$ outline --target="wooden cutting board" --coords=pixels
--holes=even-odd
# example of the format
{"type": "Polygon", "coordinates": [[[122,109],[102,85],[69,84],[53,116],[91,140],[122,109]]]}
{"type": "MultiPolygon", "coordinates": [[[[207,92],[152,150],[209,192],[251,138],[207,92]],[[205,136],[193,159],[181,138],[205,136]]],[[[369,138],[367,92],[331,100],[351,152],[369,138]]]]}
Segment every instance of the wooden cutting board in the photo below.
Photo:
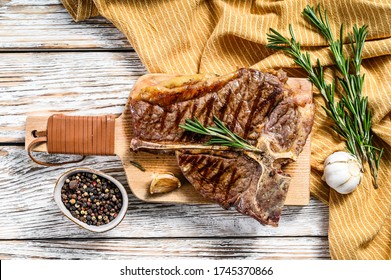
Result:
{"type": "MultiPolygon", "coordinates": [[[[136,153],[130,149],[131,134],[130,113],[128,104],[126,104],[123,112],[115,121],[115,144],[114,152],[121,159],[126,175],[129,186],[134,195],[139,199],[150,202],[199,204],[202,203],[211,203],[197,192],[184,177],[180,170],[174,155],[160,154],[156,154],[140,151],[136,153]],[[153,176],[157,173],[172,172],[182,181],[182,187],[166,194],[149,194],[149,186],[153,176]],[[145,173],[137,168],[131,163],[133,161],[138,162],[145,168],[145,173]]],[[[286,173],[290,174],[292,178],[286,200],[285,205],[308,205],[310,195],[309,191],[310,177],[310,136],[302,152],[299,156],[297,162],[288,164],[284,169],[286,173]]],[[[33,131],[41,131],[46,130],[48,118],[47,116],[29,116],[26,121],[26,135],[25,144],[26,148],[35,139],[33,131]]],[[[312,95],[312,90],[311,83],[305,79],[290,78],[287,83],[294,89],[301,92],[304,95],[312,95]]],[[[46,144],[42,144],[33,149],[37,152],[47,152],[47,148],[46,144]]],[[[64,168],[72,168],[65,164],[64,168]]]]}

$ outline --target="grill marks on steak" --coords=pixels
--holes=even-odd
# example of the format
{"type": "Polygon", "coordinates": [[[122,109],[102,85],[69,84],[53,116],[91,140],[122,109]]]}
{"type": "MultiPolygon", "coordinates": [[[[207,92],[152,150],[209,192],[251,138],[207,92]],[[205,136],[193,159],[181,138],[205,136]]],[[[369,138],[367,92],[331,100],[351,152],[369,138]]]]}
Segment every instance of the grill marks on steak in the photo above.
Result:
{"type": "MultiPolygon", "coordinates": [[[[255,144],[260,135],[260,129],[272,105],[281,100],[284,94],[283,83],[275,76],[268,73],[264,73],[255,70],[243,69],[229,75],[229,79],[222,77],[218,91],[210,91],[210,87],[204,90],[208,93],[203,93],[199,90],[194,90],[194,84],[191,88],[195,95],[187,96],[189,99],[174,103],[162,105],[154,103],[154,100],[147,100],[131,99],[131,109],[133,120],[134,137],[145,141],[164,142],[205,142],[205,137],[186,132],[183,129],[179,128],[179,124],[184,122],[186,118],[190,118],[197,117],[204,126],[213,125],[212,116],[216,116],[227,125],[229,129],[244,138],[255,144]]],[[[204,83],[200,82],[201,89],[204,83]]]]}
{"type": "Polygon", "coordinates": [[[200,194],[207,197],[220,204],[223,208],[227,209],[233,206],[241,213],[251,216],[263,224],[277,226],[288,188],[290,179],[289,177],[281,175],[242,152],[220,151],[210,151],[206,152],[202,151],[187,150],[182,152],[177,153],[178,162],[184,175],[200,194]]]}
{"type": "Polygon", "coordinates": [[[303,147],[312,127],[314,110],[311,98],[303,98],[285,86],[286,78],[284,72],[266,73],[252,69],[239,69],[239,70],[221,77],[208,75],[178,76],[173,79],[163,75],[153,75],[133,90],[130,105],[133,127],[133,138],[130,145],[135,150],[141,149],[154,150],[175,150],[179,166],[185,176],[198,192],[225,208],[235,207],[239,212],[253,217],[263,224],[277,226],[291,178],[280,170],[281,165],[296,159],[303,147]],[[260,154],[243,151],[234,151],[225,147],[202,145],[209,137],[186,132],[178,126],[188,118],[197,117],[205,126],[213,124],[212,116],[216,116],[226,124],[228,128],[265,152],[260,154]]]}
{"type": "Polygon", "coordinates": [[[216,201],[224,208],[229,208],[236,201],[240,194],[247,190],[248,186],[256,184],[262,170],[260,165],[252,159],[238,152],[227,151],[223,152],[219,151],[197,151],[191,150],[187,151],[179,152],[177,156],[178,160],[178,164],[182,167],[182,172],[190,179],[190,183],[204,196],[211,197],[216,201]]]}

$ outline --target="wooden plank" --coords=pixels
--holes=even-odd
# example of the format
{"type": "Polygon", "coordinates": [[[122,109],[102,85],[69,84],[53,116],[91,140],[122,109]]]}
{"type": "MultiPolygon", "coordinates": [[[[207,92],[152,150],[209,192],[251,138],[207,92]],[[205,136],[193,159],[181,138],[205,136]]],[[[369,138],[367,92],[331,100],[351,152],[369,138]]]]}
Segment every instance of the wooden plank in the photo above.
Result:
{"type": "Polygon", "coordinates": [[[127,53],[121,52],[62,52],[60,53],[0,53],[0,142],[24,142],[24,136],[26,116],[35,115],[49,115],[59,112],[65,112],[72,115],[89,115],[120,114],[123,110],[127,99],[135,81],[147,72],[134,52],[127,53]]]}
{"type": "Polygon", "coordinates": [[[95,18],[76,23],[72,19],[59,0],[37,0],[33,1],[23,0],[9,0],[0,2],[0,51],[42,49],[123,49],[130,50],[132,49],[125,36],[116,28],[112,24],[102,17],[95,18]]]}
{"type": "Polygon", "coordinates": [[[195,258],[222,259],[261,259],[270,260],[285,259],[289,260],[298,259],[330,259],[327,238],[323,237],[289,237],[285,238],[271,237],[269,238],[216,238],[201,238],[187,239],[183,238],[173,239],[103,239],[59,240],[0,241],[0,256],[1,260],[14,259],[76,259],[91,260],[100,259],[107,260],[130,259],[139,260],[155,258],[164,259],[191,259],[195,258]]]}
{"type": "MultiPolygon", "coordinates": [[[[216,205],[191,205],[148,203],[135,198],[126,182],[125,174],[120,160],[115,157],[88,157],[83,163],[54,167],[45,167],[37,165],[31,161],[22,147],[14,146],[5,146],[0,149],[0,201],[0,223],[2,227],[0,231],[0,239],[72,238],[145,237],[216,237],[229,236],[233,237],[266,236],[327,236],[328,224],[328,207],[315,199],[310,199],[310,204],[304,207],[292,206],[284,207],[280,223],[278,228],[263,226],[253,219],[238,213],[234,210],[224,210],[216,205]],[[111,231],[100,234],[89,232],[78,227],[61,214],[53,199],[53,189],[57,178],[68,169],[78,166],[85,166],[105,172],[119,180],[129,190],[129,205],[127,215],[120,225],[111,231]]],[[[51,160],[63,160],[64,156],[51,156],[51,160]]]]}

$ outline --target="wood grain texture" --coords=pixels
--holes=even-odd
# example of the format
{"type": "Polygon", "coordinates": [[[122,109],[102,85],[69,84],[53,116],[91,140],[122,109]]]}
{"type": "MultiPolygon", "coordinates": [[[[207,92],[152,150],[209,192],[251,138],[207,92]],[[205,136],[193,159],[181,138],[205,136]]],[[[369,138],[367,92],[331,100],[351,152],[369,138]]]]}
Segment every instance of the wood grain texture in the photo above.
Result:
{"type": "Polygon", "coordinates": [[[287,260],[296,259],[330,259],[327,238],[305,237],[288,238],[271,237],[269,238],[197,238],[187,239],[183,238],[169,239],[96,239],[68,240],[42,240],[20,241],[0,241],[0,258],[4,260],[9,259],[72,259],[95,260],[115,260],[134,259],[138,260],[159,258],[160,259],[197,259],[201,258],[208,259],[259,259],[274,260],[283,259],[287,260]]]}
{"type": "Polygon", "coordinates": [[[24,142],[26,116],[35,115],[44,115],[48,116],[57,112],[63,112],[73,115],[93,115],[118,114],[122,112],[130,91],[137,79],[147,72],[134,52],[129,53],[119,52],[59,52],[47,53],[0,53],[0,143],[11,142],[24,142]]]}
{"type": "Polygon", "coordinates": [[[5,51],[48,50],[85,49],[130,50],[132,49],[125,36],[109,22],[105,19],[101,17],[94,18],[81,22],[74,22],[59,0],[36,0],[32,1],[20,0],[1,0],[0,5],[0,52],[5,51]]]}
{"type": "MultiPolygon", "coordinates": [[[[33,239],[56,238],[103,238],[122,237],[126,238],[175,237],[238,237],[271,236],[327,236],[328,220],[328,211],[327,206],[312,198],[310,204],[304,207],[292,206],[284,207],[279,227],[275,228],[261,225],[253,219],[242,215],[233,210],[224,210],[215,204],[205,205],[190,205],[149,203],[141,201],[132,195],[126,181],[125,173],[120,160],[115,157],[88,157],[83,163],[57,167],[43,167],[35,164],[28,157],[23,147],[13,146],[9,146],[0,148],[0,212],[7,215],[0,215],[0,239],[33,239]],[[52,197],[55,183],[58,177],[67,170],[79,166],[83,166],[103,171],[117,179],[129,190],[129,205],[127,215],[120,225],[111,231],[99,234],[89,232],[78,227],[61,214],[52,197]]],[[[65,156],[51,156],[51,161],[63,160],[65,156]]]]}

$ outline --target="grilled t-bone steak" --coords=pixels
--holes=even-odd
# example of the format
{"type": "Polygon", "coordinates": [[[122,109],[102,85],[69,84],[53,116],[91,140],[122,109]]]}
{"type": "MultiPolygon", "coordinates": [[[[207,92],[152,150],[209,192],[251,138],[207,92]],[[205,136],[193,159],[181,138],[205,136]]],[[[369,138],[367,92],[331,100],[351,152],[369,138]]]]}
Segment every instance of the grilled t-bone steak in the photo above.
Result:
{"type": "Polygon", "coordinates": [[[130,146],[135,151],[139,149],[170,151],[175,151],[179,165],[184,175],[197,191],[207,198],[218,203],[224,208],[234,207],[240,212],[254,218],[263,224],[277,226],[290,182],[290,177],[281,171],[281,166],[296,158],[302,150],[313,124],[314,108],[311,98],[301,96],[286,86],[287,77],[283,71],[265,72],[244,68],[223,76],[211,75],[177,76],[153,75],[142,78],[132,92],[130,104],[133,129],[133,138],[130,146]],[[213,116],[217,117],[232,131],[264,152],[256,153],[219,146],[205,146],[204,143],[209,140],[208,136],[200,135],[185,131],[179,127],[186,119],[195,117],[205,126],[213,125],[213,116]]]}

